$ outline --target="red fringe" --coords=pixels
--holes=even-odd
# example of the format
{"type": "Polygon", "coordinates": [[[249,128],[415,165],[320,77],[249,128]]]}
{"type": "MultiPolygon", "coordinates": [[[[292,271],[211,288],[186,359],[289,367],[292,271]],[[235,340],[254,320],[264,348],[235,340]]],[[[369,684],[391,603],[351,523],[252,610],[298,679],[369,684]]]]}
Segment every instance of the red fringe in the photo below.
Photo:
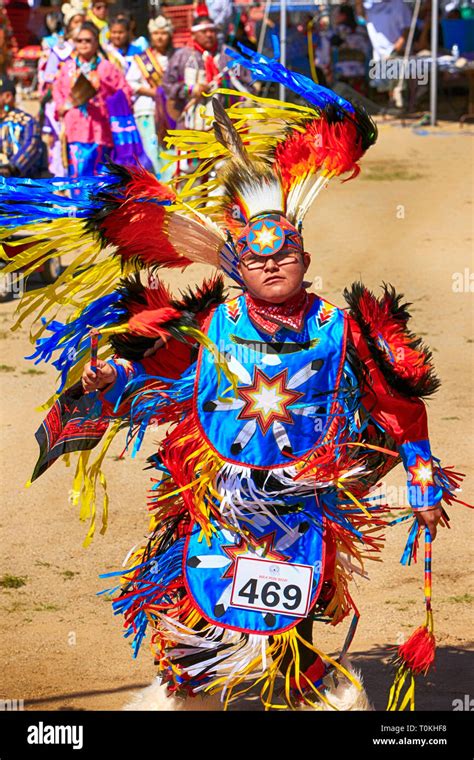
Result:
{"type": "Polygon", "coordinates": [[[400,659],[415,675],[426,674],[434,661],[436,644],[434,635],[425,625],[419,627],[404,644],[398,648],[398,655],[400,659]]]}

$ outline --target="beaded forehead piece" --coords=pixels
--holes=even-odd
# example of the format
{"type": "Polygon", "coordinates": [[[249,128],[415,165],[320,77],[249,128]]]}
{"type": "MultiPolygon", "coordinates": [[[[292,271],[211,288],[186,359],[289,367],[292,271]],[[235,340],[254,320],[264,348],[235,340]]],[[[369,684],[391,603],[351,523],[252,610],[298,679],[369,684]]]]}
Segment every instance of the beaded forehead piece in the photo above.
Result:
{"type": "Polygon", "coordinates": [[[263,256],[271,256],[279,252],[283,249],[301,252],[303,251],[303,240],[297,229],[283,216],[279,214],[268,213],[250,221],[236,243],[236,251],[239,259],[248,254],[263,256]]]}

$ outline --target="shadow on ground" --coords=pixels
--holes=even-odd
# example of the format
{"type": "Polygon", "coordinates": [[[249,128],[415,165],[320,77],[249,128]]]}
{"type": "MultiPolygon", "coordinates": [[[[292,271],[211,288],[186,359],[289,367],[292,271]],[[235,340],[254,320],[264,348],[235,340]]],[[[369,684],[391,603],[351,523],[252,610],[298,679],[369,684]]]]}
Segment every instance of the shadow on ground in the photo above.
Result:
{"type": "MultiPolygon", "coordinates": [[[[420,676],[416,680],[415,707],[416,711],[449,711],[453,710],[455,700],[460,700],[457,706],[468,704],[474,693],[474,641],[471,648],[438,647],[435,665],[427,677],[420,676]]],[[[354,652],[351,657],[352,666],[361,671],[365,686],[370,699],[377,711],[385,711],[394,670],[389,661],[387,646],[372,648],[369,652],[354,652]]],[[[128,702],[131,694],[149,685],[145,683],[136,683],[107,690],[93,690],[56,695],[27,700],[26,709],[38,707],[55,710],[68,709],[85,710],[88,706],[71,708],[64,706],[72,699],[86,699],[93,696],[124,692],[124,705],[128,702]]],[[[258,698],[258,690],[254,689],[247,696],[231,704],[230,711],[259,711],[263,709],[258,698]]],[[[277,685],[276,693],[280,690],[277,685]]]]}
{"type": "MultiPolygon", "coordinates": [[[[435,662],[427,677],[420,676],[416,678],[415,695],[415,710],[420,711],[434,711],[438,710],[449,711],[453,710],[453,701],[457,699],[464,700],[465,695],[474,696],[474,649],[448,646],[441,646],[437,648],[435,662]]],[[[351,660],[355,667],[361,670],[367,692],[376,710],[385,710],[394,672],[387,655],[387,647],[376,647],[367,652],[352,652],[351,660]]]]}

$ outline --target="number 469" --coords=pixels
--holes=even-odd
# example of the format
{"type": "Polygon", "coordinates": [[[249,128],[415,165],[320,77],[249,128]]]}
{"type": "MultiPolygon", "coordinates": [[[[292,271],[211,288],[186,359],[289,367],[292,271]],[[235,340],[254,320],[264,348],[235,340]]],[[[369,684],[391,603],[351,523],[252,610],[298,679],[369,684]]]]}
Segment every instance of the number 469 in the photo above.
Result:
{"type": "MultiPolygon", "coordinates": [[[[281,605],[288,610],[294,610],[300,605],[302,598],[302,594],[300,588],[295,585],[287,585],[282,588],[280,584],[274,581],[269,581],[262,586],[261,593],[261,601],[264,606],[272,608],[281,605]],[[284,601],[280,600],[282,591],[284,601]]],[[[247,598],[250,605],[255,605],[256,600],[260,599],[257,590],[257,579],[251,579],[238,591],[238,596],[247,598]]]]}

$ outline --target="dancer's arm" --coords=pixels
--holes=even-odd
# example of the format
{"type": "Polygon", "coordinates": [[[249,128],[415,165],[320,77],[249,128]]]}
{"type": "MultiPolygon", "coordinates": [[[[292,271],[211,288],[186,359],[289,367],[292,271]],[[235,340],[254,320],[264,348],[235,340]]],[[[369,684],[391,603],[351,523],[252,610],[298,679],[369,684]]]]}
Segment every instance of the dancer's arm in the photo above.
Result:
{"type": "Polygon", "coordinates": [[[443,495],[442,488],[433,481],[433,463],[429,438],[426,408],[422,399],[412,396],[406,396],[396,390],[390,385],[373,356],[355,320],[349,318],[349,339],[356,350],[359,358],[366,370],[366,378],[362,385],[362,404],[376,423],[393,438],[396,444],[407,474],[408,500],[417,517],[418,524],[428,526],[433,540],[436,535],[436,526],[442,515],[440,502],[443,495]]]}

